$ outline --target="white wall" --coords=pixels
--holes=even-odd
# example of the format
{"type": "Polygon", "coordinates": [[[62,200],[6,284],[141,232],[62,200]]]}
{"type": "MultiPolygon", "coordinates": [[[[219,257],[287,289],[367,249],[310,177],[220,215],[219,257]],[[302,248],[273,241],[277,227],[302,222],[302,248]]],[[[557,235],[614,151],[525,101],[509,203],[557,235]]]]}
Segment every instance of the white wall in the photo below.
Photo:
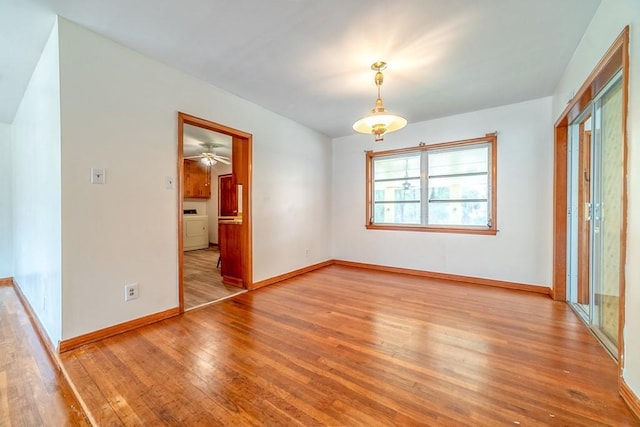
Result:
{"type": "Polygon", "coordinates": [[[262,280],[332,258],[331,245],[331,139],[319,138],[317,133],[301,126],[283,126],[275,129],[268,120],[261,123],[262,131],[254,133],[253,191],[254,247],[254,280],[262,280]]]}
{"type": "Polygon", "coordinates": [[[11,149],[11,126],[0,122],[0,278],[13,277],[13,246],[12,213],[12,180],[11,149]]]}
{"type": "Polygon", "coordinates": [[[640,3],[636,0],[603,0],[554,93],[553,102],[553,113],[554,121],[558,118],[573,93],[578,90],[589,74],[627,24],[630,28],[630,47],[629,92],[627,125],[628,123],[628,159],[627,194],[628,198],[626,272],[626,319],[624,331],[625,341],[624,366],[623,376],[625,381],[638,397],[640,393],[640,309],[640,266],[640,220],[640,82],[639,57],[637,50],[640,46],[640,3]]]}
{"type": "Polygon", "coordinates": [[[177,193],[164,188],[164,176],[177,174],[177,112],[181,111],[253,134],[253,216],[254,282],[331,258],[330,230],[331,182],[331,142],[329,138],[249,102],[161,64],[66,20],[59,19],[60,44],[62,133],[63,303],[63,338],[68,338],[177,306],[177,193]],[[107,171],[107,184],[89,185],[89,167],[104,167],[107,171]],[[124,284],[139,282],[140,299],[124,303],[124,284]],[[307,258],[302,245],[312,248],[307,258]]]}
{"type": "Polygon", "coordinates": [[[376,145],[370,135],[356,135],[335,139],[333,143],[333,243],[334,258],[381,265],[547,286],[551,286],[552,214],[552,181],[553,147],[550,97],[527,102],[412,124],[400,131],[387,135],[382,143],[376,145]],[[422,142],[429,144],[478,137],[498,130],[497,203],[498,234],[494,236],[426,232],[365,230],[365,150],[379,151],[414,146],[422,142]]]}
{"type": "Polygon", "coordinates": [[[14,256],[14,277],[39,318],[53,343],[57,343],[61,336],[61,285],[62,281],[61,264],[61,190],[60,171],[61,165],[60,148],[60,92],[58,66],[58,49],[57,24],[53,30],[27,88],[13,123],[12,147],[14,256]]]}

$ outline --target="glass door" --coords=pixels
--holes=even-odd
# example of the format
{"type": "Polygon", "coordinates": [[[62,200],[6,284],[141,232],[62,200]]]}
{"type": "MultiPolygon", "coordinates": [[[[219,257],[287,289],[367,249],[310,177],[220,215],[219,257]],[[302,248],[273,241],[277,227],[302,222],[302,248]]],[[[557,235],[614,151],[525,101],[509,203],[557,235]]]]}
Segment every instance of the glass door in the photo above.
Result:
{"type": "Polygon", "coordinates": [[[601,339],[613,349],[617,348],[618,336],[620,276],[623,272],[620,265],[621,253],[622,210],[624,170],[622,126],[622,88],[621,81],[619,77],[613,84],[603,90],[603,95],[596,100],[594,110],[595,137],[593,150],[595,162],[593,166],[595,179],[593,184],[592,261],[593,306],[592,319],[596,332],[602,335],[601,339]]]}
{"type": "Polygon", "coordinates": [[[568,211],[569,227],[567,247],[569,261],[567,283],[568,299],[614,357],[617,353],[621,270],[622,212],[624,170],[622,125],[623,121],[621,76],[619,72],[598,94],[570,126],[569,153],[568,211]]]}

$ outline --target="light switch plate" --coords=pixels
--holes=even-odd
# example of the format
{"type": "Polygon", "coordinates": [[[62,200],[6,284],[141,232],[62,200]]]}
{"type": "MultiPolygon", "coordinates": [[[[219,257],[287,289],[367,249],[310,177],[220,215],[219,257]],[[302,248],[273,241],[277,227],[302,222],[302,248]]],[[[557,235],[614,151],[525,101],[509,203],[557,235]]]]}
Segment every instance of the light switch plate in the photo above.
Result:
{"type": "Polygon", "coordinates": [[[91,184],[105,184],[105,169],[103,168],[91,168],[91,184]]]}
{"type": "Polygon", "coordinates": [[[165,188],[168,189],[175,189],[175,178],[174,178],[170,176],[165,176],[165,188]]]}

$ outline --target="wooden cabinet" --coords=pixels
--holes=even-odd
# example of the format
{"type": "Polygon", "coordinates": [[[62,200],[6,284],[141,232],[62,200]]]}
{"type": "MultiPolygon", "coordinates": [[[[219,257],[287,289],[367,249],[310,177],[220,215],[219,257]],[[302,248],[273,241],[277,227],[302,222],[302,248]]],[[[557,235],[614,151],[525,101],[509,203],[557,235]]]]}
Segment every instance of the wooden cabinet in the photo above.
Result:
{"type": "Polygon", "coordinates": [[[219,186],[219,199],[218,238],[221,263],[220,267],[223,283],[240,287],[252,286],[252,278],[250,269],[251,253],[247,249],[249,238],[248,225],[243,218],[243,200],[246,204],[249,200],[249,169],[250,159],[247,139],[234,136],[232,144],[232,175],[220,175],[219,186]]]}
{"type": "Polygon", "coordinates": [[[184,179],[184,198],[200,198],[209,199],[211,196],[211,177],[210,168],[196,160],[185,159],[183,171],[184,179]]]}
{"type": "Polygon", "coordinates": [[[242,222],[234,221],[219,221],[219,246],[221,263],[220,268],[223,282],[235,286],[243,287],[242,270],[242,222]]]}

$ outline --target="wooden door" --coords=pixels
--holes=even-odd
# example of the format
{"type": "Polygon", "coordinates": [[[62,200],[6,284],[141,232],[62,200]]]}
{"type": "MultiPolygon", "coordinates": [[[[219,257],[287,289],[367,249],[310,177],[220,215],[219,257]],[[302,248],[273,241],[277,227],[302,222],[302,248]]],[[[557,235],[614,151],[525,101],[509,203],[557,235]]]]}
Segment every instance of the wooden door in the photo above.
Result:
{"type": "Polygon", "coordinates": [[[238,205],[237,198],[237,192],[233,181],[233,177],[230,173],[226,175],[221,175],[218,177],[219,183],[219,216],[237,216],[238,212],[237,209],[238,205]]]}
{"type": "Polygon", "coordinates": [[[588,116],[580,125],[579,144],[579,160],[578,195],[578,257],[577,302],[587,306],[590,302],[590,239],[591,215],[591,152],[592,148],[591,139],[591,129],[585,129],[585,124],[592,116],[588,116]]]}

